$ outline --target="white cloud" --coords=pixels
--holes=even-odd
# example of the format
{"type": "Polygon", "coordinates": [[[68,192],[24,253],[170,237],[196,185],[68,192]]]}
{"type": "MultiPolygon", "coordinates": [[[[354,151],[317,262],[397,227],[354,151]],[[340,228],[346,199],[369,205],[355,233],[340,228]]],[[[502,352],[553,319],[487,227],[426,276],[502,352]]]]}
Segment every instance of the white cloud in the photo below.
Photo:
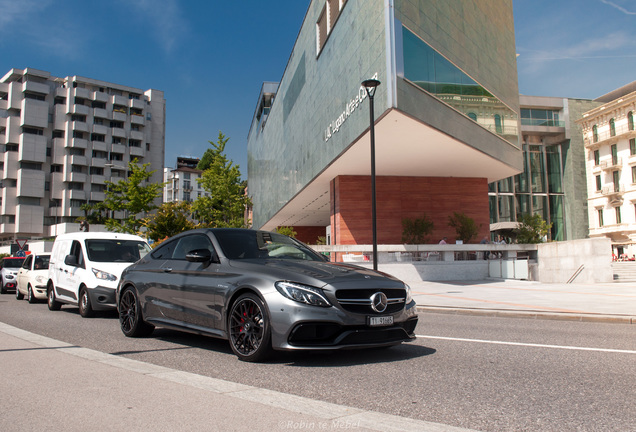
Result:
{"type": "Polygon", "coordinates": [[[606,0],[599,0],[603,3],[615,8],[625,14],[630,15],[636,15],[636,11],[630,11],[628,10],[624,7],[613,2],[606,0]]]}
{"type": "Polygon", "coordinates": [[[47,7],[51,2],[51,0],[22,0],[18,1],[12,0],[0,0],[0,11],[3,11],[0,15],[0,32],[8,31],[12,27],[16,27],[29,18],[33,14],[47,7]]]}

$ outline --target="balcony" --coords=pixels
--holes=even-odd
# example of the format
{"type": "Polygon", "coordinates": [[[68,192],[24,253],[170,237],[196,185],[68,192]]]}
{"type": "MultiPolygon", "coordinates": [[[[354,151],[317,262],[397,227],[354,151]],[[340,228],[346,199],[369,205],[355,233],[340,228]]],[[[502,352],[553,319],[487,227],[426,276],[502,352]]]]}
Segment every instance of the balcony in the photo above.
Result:
{"type": "Polygon", "coordinates": [[[92,150],[97,151],[109,152],[110,150],[109,145],[107,144],[103,141],[92,141],[92,150]]]}
{"type": "Polygon", "coordinates": [[[128,101],[130,100],[126,98],[126,97],[118,95],[114,95],[112,96],[111,97],[111,101],[113,105],[117,105],[128,106],[128,101]]]}
{"type": "Polygon", "coordinates": [[[86,149],[88,146],[88,140],[81,138],[70,138],[72,139],[66,141],[66,147],[71,148],[79,148],[86,149]]]}
{"type": "Polygon", "coordinates": [[[106,135],[108,131],[108,127],[103,125],[95,124],[93,124],[92,132],[101,135],[106,135]]]}
{"type": "Polygon", "coordinates": [[[131,139],[143,141],[144,139],[144,133],[141,131],[132,131],[132,129],[129,133],[129,138],[131,139]]]}
{"type": "Polygon", "coordinates": [[[142,115],[134,114],[130,117],[132,125],[133,124],[141,125],[141,126],[145,125],[145,117],[142,115]]]}
{"type": "Polygon", "coordinates": [[[114,143],[111,146],[111,152],[121,154],[125,154],[126,152],[126,146],[122,144],[118,144],[114,143]]]}
{"type": "Polygon", "coordinates": [[[91,192],[90,195],[90,200],[93,201],[104,201],[106,197],[104,192],[91,192]]]}
{"type": "Polygon", "coordinates": [[[110,119],[109,115],[107,110],[102,108],[93,108],[93,115],[95,118],[99,118],[110,119]]]}
{"type": "Polygon", "coordinates": [[[618,169],[622,168],[623,163],[622,162],[622,158],[613,158],[615,159],[605,160],[600,162],[600,168],[604,171],[609,171],[618,169]]]}
{"type": "Polygon", "coordinates": [[[127,114],[124,112],[117,111],[113,111],[112,114],[112,119],[115,121],[120,121],[125,122],[127,118],[127,114]]]}
{"type": "Polygon", "coordinates": [[[126,131],[122,128],[117,127],[113,127],[112,129],[111,127],[111,134],[113,137],[117,137],[121,138],[126,139],[126,131]]]}
{"type": "Polygon", "coordinates": [[[106,103],[108,102],[108,95],[105,93],[97,91],[96,90],[93,94],[92,100],[93,100],[106,103]]]}
{"type": "Polygon", "coordinates": [[[90,182],[94,184],[104,184],[105,180],[106,182],[106,177],[103,175],[95,174],[91,174],[90,177],[90,182]]]}
{"type": "Polygon", "coordinates": [[[129,149],[130,155],[133,156],[143,157],[145,156],[145,152],[143,148],[131,146],[129,149]]]}
{"type": "Polygon", "coordinates": [[[609,184],[601,189],[601,196],[608,198],[609,204],[614,204],[622,201],[622,197],[625,191],[622,185],[609,184]]]}
{"type": "Polygon", "coordinates": [[[87,123],[82,121],[73,121],[71,125],[71,129],[75,131],[87,132],[89,131],[89,127],[87,123]]]}
{"type": "Polygon", "coordinates": [[[636,130],[630,130],[627,124],[620,124],[615,127],[615,132],[613,135],[608,128],[608,130],[599,131],[595,140],[591,133],[587,134],[584,139],[585,147],[588,148],[593,148],[601,146],[601,145],[610,144],[617,142],[619,138],[636,138],[636,130]]]}
{"type": "Polygon", "coordinates": [[[85,105],[81,105],[72,103],[69,107],[68,113],[71,114],[75,114],[88,115],[90,111],[89,107],[85,105]]]}
{"type": "Polygon", "coordinates": [[[145,102],[141,99],[129,99],[129,107],[139,109],[143,109],[145,106],[145,102]]]}
{"type": "Polygon", "coordinates": [[[50,89],[49,85],[32,81],[26,81],[23,84],[22,92],[27,91],[42,94],[48,95],[50,93],[50,89]]]}
{"type": "Polygon", "coordinates": [[[74,87],[72,92],[72,96],[84,99],[90,99],[93,94],[92,93],[92,92],[85,88],[78,87],[74,87]]]}

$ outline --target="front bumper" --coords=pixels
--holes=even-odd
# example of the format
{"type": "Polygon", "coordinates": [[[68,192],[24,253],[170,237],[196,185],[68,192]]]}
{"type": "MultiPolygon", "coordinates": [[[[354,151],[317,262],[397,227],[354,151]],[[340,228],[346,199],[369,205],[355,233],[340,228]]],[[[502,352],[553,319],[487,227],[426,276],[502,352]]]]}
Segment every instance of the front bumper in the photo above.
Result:
{"type": "Polygon", "coordinates": [[[389,346],[411,341],[415,339],[415,330],[418,319],[414,300],[397,312],[390,314],[393,318],[393,324],[388,326],[372,327],[367,324],[367,318],[370,314],[360,314],[345,311],[338,307],[334,306],[326,308],[299,304],[287,299],[281,300],[279,294],[275,293],[272,298],[266,299],[270,310],[272,335],[272,347],[277,350],[332,350],[389,346]]]}
{"type": "Polygon", "coordinates": [[[100,286],[90,289],[88,289],[88,293],[90,298],[91,306],[94,310],[105,310],[116,309],[115,288],[100,286]]]}

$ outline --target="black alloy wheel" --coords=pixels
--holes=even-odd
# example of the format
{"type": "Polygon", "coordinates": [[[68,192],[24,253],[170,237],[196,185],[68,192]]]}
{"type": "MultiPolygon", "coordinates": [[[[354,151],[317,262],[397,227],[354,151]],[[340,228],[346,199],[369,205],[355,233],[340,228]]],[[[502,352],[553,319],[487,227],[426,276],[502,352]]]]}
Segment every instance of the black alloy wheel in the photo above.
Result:
{"type": "Polygon", "coordinates": [[[271,338],[269,317],[265,306],[262,300],[256,294],[248,293],[240,296],[232,306],[228,319],[229,339],[232,350],[240,360],[244,361],[255,362],[264,360],[271,352],[271,338]]]}
{"type": "Polygon", "coordinates": [[[125,336],[130,337],[142,337],[150,335],[154,329],[154,326],[144,321],[142,316],[140,304],[137,294],[133,288],[126,288],[121,295],[118,308],[120,324],[121,329],[125,336]]]}

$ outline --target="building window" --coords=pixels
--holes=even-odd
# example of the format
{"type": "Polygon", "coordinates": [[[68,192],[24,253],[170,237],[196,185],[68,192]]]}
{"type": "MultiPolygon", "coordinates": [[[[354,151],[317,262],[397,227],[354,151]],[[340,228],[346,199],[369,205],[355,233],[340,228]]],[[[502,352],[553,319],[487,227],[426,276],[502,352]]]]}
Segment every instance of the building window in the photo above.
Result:
{"type": "Polygon", "coordinates": [[[603,211],[602,209],[598,209],[597,211],[598,215],[598,221],[599,227],[603,227],[604,225],[603,215],[603,211]]]}
{"type": "Polygon", "coordinates": [[[610,150],[611,148],[612,164],[613,165],[617,165],[618,163],[617,149],[617,145],[616,144],[612,144],[610,150]]]}
{"type": "Polygon", "coordinates": [[[468,117],[472,119],[472,120],[476,122],[477,121],[477,117],[476,113],[472,112],[469,112],[468,115],[468,117]]]}
{"type": "Polygon", "coordinates": [[[636,155],[636,138],[632,138],[629,140],[630,150],[630,155],[636,155]]]}
{"type": "Polygon", "coordinates": [[[621,212],[621,208],[619,207],[615,207],[616,220],[616,224],[621,224],[622,222],[621,212]]]}
{"type": "Polygon", "coordinates": [[[610,136],[612,137],[616,136],[615,120],[612,117],[609,122],[610,132],[610,136]]]}
{"type": "Polygon", "coordinates": [[[598,126],[596,125],[594,125],[592,129],[593,133],[593,142],[596,143],[597,143],[599,139],[598,134],[598,126]]]}
{"type": "Polygon", "coordinates": [[[619,192],[620,190],[620,171],[617,170],[612,172],[612,176],[614,185],[614,192],[619,192]]]}
{"type": "Polygon", "coordinates": [[[104,169],[100,167],[90,167],[90,174],[93,175],[103,175],[104,173],[104,169]]]}
{"type": "Polygon", "coordinates": [[[52,133],[52,137],[53,139],[58,138],[64,138],[65,135],[65,131],[63,130],[53,130],[52,133]]]}
{"type": "Polygon", "coordinates": [[[633,166],[632,169],[632,183],[636,184],[636,166],[633,166]]]}
{"type": "Polygon", "coordinates": [[[634,129],[634,121],[633,112],[631,111],[627,114],[628,126],[628,130],[633,131],[634,129]]]}
{"type": "Polygon", "coordinates": [[[80,131],[73,130],[73,138],[82,139],[84,139],[84,132],[80,131]]]}
{"type": "Polygon", "coordinates": [[[50,170],[51,173],[60,172],[62,172],[62,165],[51,165],[50,170]]]}
{"type": "Polygon", "coordinates": [[[80,191],[84,190],[84,184],[80,182],[68,182],[67,185],[67,189],[70,190],[76,190],[80,191]]]}
{"type": "Polygon", "coordinates": [[[601,175],[597,175],[596,178],[596,191],[601,191],[602,187],[601,175]]]}
{"type": "Polygon", "coordinates": [[[597,166],[600,164],[600,151],[598,150],[594,150],[593,154],[594,158],[594,165],[597,166]]]}
{"type": "Polygon", "coordinates": [[[24,162],[20,162],[19,167],[20,165],[20,169],[24,169],[41,171],[42,169],[42,163],[24,162]]]}
{"type": "Polygon", "coordinates": [[[43,130],[41,129],[29,127],[23,127],[22,129],[23,133],[28,134],[38,135],[42,136],[43,134],[43,130]]]}
{"type": "Polygon", "coordinates": [[[346,3],[346,0],[327,0],[323,8],[316,24],[317,42],[317,55],[321,52],[329,35],[333,29],[338,18],[342,10],[346,3]]]}
{"type": "Polygon", "coordinates": [[[73,114],[71,117],[71,121],[86,122],[86,117],[85,115],[77,114],[73,114]]]}

